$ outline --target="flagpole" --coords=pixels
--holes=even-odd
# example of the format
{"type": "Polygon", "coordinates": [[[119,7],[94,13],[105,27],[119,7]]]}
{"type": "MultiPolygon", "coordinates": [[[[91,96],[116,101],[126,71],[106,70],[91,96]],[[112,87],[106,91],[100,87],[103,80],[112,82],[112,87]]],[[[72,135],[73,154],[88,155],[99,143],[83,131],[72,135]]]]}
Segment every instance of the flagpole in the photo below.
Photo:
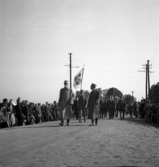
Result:
{"type": "Polygon", "coordinates": [[[80,89],[81,91],[82,87],[83,79],[84,71],[85,63],[83,67],[83,72],[81,85],[80,89]]]}

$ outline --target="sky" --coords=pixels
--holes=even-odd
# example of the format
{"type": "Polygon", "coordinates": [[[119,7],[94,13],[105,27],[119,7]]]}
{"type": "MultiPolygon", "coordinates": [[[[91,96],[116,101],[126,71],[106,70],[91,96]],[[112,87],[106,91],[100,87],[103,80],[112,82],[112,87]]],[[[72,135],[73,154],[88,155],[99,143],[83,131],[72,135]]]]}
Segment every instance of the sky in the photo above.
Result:
{"type": "MultiPolygon", "coordinates": [[[[16,100],[19,96],[23,100],[27,100],[30,102],[41,103],[58,101],[59,92],[63,85],[64,80],[69,80],[69,64],[69,53],[72,53],[72,63],[75,68],[72,68],[72,82],[75,75],[85,66],[84,71],[84,75],[82,89],[86,90],[90,90],[90,84],[96,83],[98,88],[107,89],[113,87],[117,88],[124,94],[131,94],[134,90],[134,96],[139,100],[145,96],[145,72],[137,72],[140,70],[144,71],[143,66],[149,59],[152,66],[150,77],[150,85],[155,84],[159,81],[159,69],[158,65],[159,61],[159,0],[65,0],[0,0],[0,92],[0,102],[4,98],[16,100]]],[[[73,87],[75,93],[76,91],[73,87]]]]}

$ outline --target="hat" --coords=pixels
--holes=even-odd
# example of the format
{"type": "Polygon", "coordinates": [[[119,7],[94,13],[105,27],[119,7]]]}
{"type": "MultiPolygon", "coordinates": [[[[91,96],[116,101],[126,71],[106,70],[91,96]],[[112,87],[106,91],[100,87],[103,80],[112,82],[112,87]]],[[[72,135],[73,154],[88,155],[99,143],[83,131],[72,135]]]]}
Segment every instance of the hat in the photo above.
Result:
{"type": "Polygon", "coordinates": [[[66,81],[65,79],[64,84],[68,84],[69,83],[67,79],[66,81]]]}
{"type": "Polygon", "coordinates": [[[82,90],[79,92],[84,93],[84,90],[82,90]]]}
{"type": "Polygon", "coordinates": [[[4,100],[3,98],[3,102],[7,102],[8,104],[8,99],[5,98],[4,100]]]}
{"type": "Polygon", "coordinates": [[[20,97],[18,97],[17,100],[18,102],[20,99],[20,97]]]}
{"type": "Polygon", "coordinates": [[[96,87],[97,85],[93,83],[91,85],[92,87],[96,87]]]}

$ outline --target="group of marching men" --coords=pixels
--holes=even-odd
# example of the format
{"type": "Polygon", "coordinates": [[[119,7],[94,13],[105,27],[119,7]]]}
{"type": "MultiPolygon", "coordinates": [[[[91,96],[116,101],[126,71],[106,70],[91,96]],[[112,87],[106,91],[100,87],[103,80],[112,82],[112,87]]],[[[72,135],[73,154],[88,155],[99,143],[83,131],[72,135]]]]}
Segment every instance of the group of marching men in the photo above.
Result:
{"type": "MultiPolygon", "coordinates": [[[[126,105],[125,100],[124,102],[123,98],[118,98],[118,100],[114,100],[113,96],[111,96],[106,100],[101,97],[99,99],[99,118],[104,118],[108,116],[106,115],[109,115],[109,119],[114,119],[114,117],[118,117],[119,114],[121,120],[123,120],[125,118],[125,114],[129,113],[131,119],[133,116],[134,115],[137,119],[139,112],[139,106],[137,102],[136,101],[134,102],[130,105],[126,105]]],[[[88,114],[88,108],[89,104],[85,97],[84,96],[84,91],[82,90],[81,89],[80,94],[78,101],[76,98],[74,101],[73,108],[75,111],[75,115],[77,120],[78,118],[80,123],[81,122],[82,114],[84,118],[84,123],[86,120],[86,118],[88,114]]]]}
{"type": "MultiPolygon", "coordinates": [[[[86,120],[86,118],[91,119],[91,123],[90,126],[97,126],[98,124],[98,119],[101,118],[106,117],[108,112],[109,114],[109,119],[113,119],[115,116],[118,117],[118,111],[120,114],[120,118],[124,120],[125,113],[128,109],[126,104],[122,98],[121,97],[118,101],[114,100],[112,96],[110,96],[108,100],[105,102],[103,102],[101,97],[100,95],[100,91],[96,88],[97,84],[91,84],[90,89],[92,90],[89,96],[89,99],[87,100],[84,93],[84,89],[80,91],[80,95],[78,98],[78,100],[73,98],[73,94],[72,89],[70,89],[68,85],[69,85],[68,81],[64,81],[64,86],[65,87],[60,90],[60,95],[58,105],[59,103],[59,117],[61,121],[62,122],[58,124],[61,126],[65,125],[64,124],[64,120],[67,120],[67,126],[69,126],[69,124],[71,117],[71,115],[72,107],[76,116],[76,119],[79,119],[79,122],[82,122],[82,115],[84,118],[84,123],[86,120]]],[[[137,102],[134,102],[129,108],[130,118],[133,114],[137,117],[138,110],[138,106],[137,102]]]]}

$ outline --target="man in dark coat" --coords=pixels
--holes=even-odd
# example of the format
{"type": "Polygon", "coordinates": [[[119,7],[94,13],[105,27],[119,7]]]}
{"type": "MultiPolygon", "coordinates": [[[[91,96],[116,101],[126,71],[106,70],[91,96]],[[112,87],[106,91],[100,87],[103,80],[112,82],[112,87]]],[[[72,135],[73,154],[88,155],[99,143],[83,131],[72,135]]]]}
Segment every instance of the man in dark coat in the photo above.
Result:
{"type": "Polygon", "coordinates": [[[73,107],[76,120],[78,120],[78,111],[77,102],[78,104],[77,96],[74,100],[74,102],[73,107]]]}
{"type": "Polygon", "coordinates": [[[91,86],[91,90],[92,90],[89,97],[88,104],[88,108],[89,112],[88,115],[88,119],[91,119],[92,124],[89,126],[94,126],[96,125],[97,127],[99,115],[100,105],[100,96],[99,92],[96,88],[96,84],[92,84],[91,86]]]}
{"type": "Polygon", "coordinates": [[[24,115],[22,111],[22,106],[20,96],[17,100],[17,105],[15,107],[16,113],[16,117],[18,121],[18,126],[23,126],[25,116],[24,115]]]}
{"type": "Polygon", "coordinates": [[[73,94],[72,89],[69,88],[69,86],[68,81],[64,81],[64,88],[61,89],[60,92],[59,102],[58,102],[60,109],[59,116],[61,120],[61,123],[58,124],[61,126],[63,126],[64,122],[64,119],[67,119],[67,126],[69,126],[69,122],[71,117],[72,108],[73,100],[73,94]]]}
{"type": "Polygon", "coordinates": [[[121,98],[119,107],[120,115],[120,119],[123,119],[124,121],[125,116],[126,104],[123,98],[122,100],[121,98]]]}
{"type": "Polygon", "coordinates": [[[80,93],[79,100],[78,100],[79,114],[78,113],[79,117],[79,121],[81,124],[82,120],[82,114],[84,118],[84,122],[86,122],[86,110],[85,110],[87,102],[85,97],[84,94],[84,90],[81,90],[80,93]]]}
{"type": "Polygon", "coordinates": [[[109,119],[113,119],[114,117],[114,113],[116,109],[116,104],[114,99],[113,101],[113,97],[112,99],[111,95],[107,103],[108,107],[109,115],[109,119]]]}
{"type": "Polygon", "coordinates": [[[102,99],[100,99],[100,118],[104,118],[104,101],[103,103],[102,99]]]}

